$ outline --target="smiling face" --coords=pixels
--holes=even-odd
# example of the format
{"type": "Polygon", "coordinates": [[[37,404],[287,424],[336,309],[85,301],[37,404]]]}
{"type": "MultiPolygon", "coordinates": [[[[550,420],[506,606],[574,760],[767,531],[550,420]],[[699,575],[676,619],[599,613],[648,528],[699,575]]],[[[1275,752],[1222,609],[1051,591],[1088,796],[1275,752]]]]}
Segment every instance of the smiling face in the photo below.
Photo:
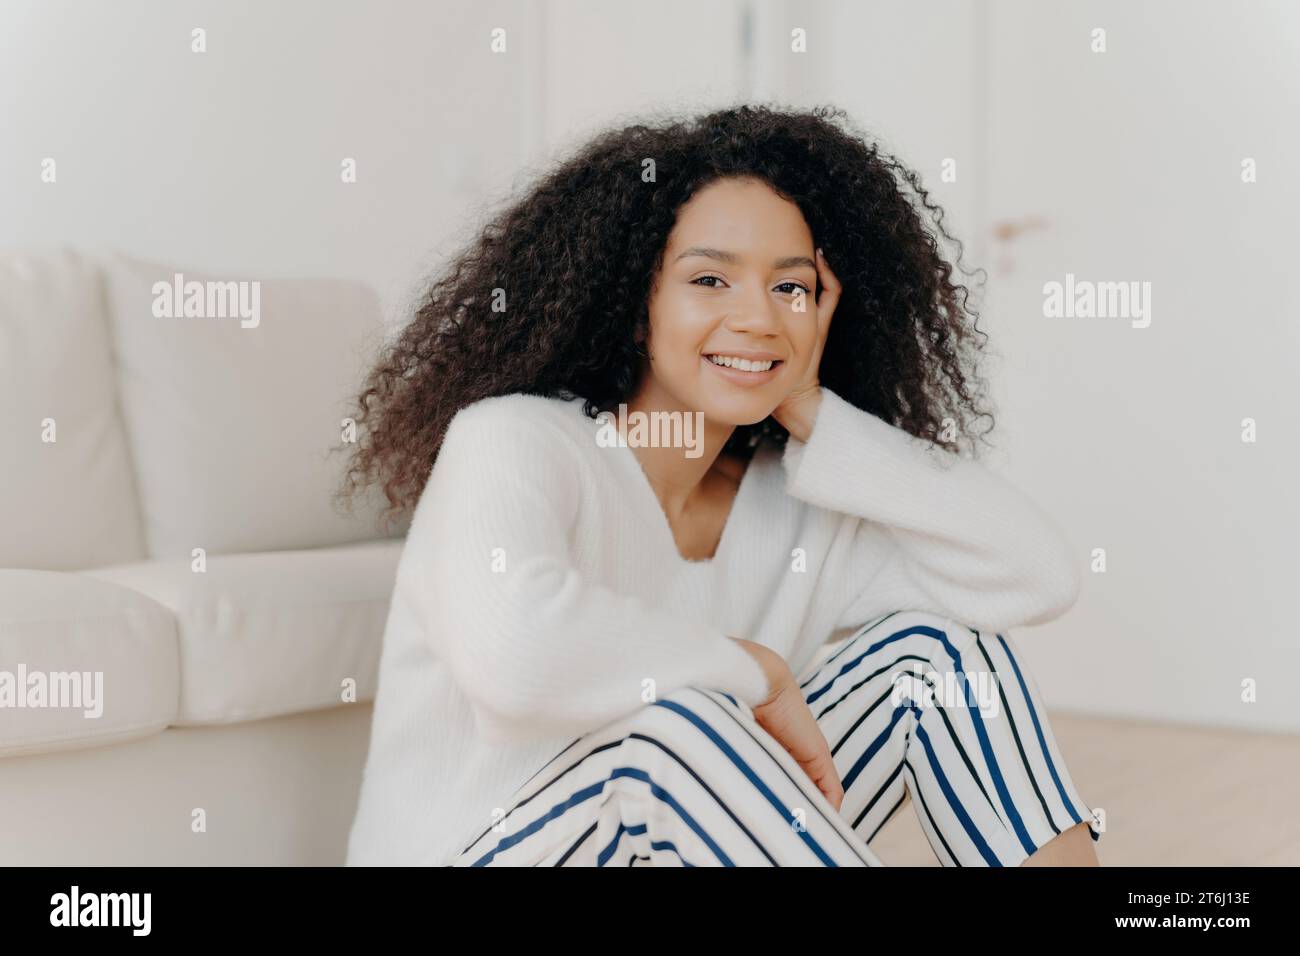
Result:
{"type": "Polygon", "coordinates": [[[666,246],[663,265],[649,297],[649,361],[639,392],[639,402],[650,407],[702,411],[706,419],[718,425],[746,425],[760,422],[772,412],[803,377],[817,344],[816,277],[813,237],[799,209],[759,180],[734,178],[716,181],[698,192],[680,210],[666,246]]]}

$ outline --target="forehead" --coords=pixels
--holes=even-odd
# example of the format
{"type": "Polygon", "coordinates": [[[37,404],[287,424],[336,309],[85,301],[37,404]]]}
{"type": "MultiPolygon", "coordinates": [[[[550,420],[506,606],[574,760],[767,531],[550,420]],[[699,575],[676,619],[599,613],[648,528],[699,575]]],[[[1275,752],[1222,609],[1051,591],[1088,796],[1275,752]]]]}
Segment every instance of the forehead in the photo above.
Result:
{"type": "Polygon", "coordinates": [[[668,242],[668,251],[672,253],[691,245],[707,245],[743,254],[747,250],[769,251],[775,248],[790,252],[804,251],[803,246],[811,247],[811,233],[798,206],[780,196],[767,184],[757,179],[732,179],[717,180],[698,191],[678,211],[677,219],[668,242]]]}

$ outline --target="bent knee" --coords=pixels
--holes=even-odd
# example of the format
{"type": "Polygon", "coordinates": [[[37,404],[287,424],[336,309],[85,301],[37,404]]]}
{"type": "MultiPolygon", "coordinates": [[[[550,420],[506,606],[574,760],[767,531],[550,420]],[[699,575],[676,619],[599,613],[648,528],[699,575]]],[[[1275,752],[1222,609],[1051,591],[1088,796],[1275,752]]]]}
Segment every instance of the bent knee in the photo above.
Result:
{"type": "Polygon", "coordinates": [[[659,744],[672,748],[696,751],[702,746],[711,749],[725,747],[725,729],[739,721],[752,720],[752,711],[747,704],[724,692],[699,686],[691,685],[675,689],[653,701],[644,704],[621,721],[630,740],[647,737],[659,744]]]}
{"type": "Polygon", "coordinates": [[[936,664],[944,663],[972,648],[981,637],[981,633],[958,620],[939,612],[926,609],[899,609],[865,624],[844,641],[861,645],[862,651],[879,644],[883,646],[900,645],[906,640],[908,652],[924,658],[936,664]]]}

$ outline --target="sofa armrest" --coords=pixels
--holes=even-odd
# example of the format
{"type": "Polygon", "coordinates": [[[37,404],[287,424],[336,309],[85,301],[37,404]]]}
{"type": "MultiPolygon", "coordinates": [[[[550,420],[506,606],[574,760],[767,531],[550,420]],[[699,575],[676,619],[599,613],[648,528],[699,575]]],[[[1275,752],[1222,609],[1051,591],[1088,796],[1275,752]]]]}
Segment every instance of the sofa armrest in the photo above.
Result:
{"type": "Polygon", "coordinates": [[[136,590],[69,572],[0,568],[0,757],[105,745],[158,733],[178,717],[179,657],[175,616],[167,609],[136,590]]]}
{"type": "Polygon", "coordinates": [[[403,541],[390,539],[329,548],[207,556],[201,571],[186,561],[152,561],[78,572],[85,576],[131,588],[170,610],[175,616],[180,659],[179,707],[174,724],[181,726],[245,721],[374,699],[383,634],[403,541]]]}

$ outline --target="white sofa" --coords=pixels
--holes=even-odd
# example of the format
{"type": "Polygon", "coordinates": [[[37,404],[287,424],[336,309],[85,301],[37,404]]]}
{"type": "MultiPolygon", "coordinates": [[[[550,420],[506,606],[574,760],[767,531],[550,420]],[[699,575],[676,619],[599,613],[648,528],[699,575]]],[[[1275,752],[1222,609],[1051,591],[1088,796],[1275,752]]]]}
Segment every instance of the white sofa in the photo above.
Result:
{"type": "Polygon", "coordinates": [[[158,316],[155,283],[219,281],[176,267],[106,253],[101,257],[55,249],[0,254],[0,821],[0,865],[341,864],[364,761],[383,628],[405,527],[382,529],[373,488],[349,515],[331,502],[348,453],[345,415],[384,334],[379,302],[362,284],[339,280],[260,279],[257,324],[235,318],[158,316]]]}

